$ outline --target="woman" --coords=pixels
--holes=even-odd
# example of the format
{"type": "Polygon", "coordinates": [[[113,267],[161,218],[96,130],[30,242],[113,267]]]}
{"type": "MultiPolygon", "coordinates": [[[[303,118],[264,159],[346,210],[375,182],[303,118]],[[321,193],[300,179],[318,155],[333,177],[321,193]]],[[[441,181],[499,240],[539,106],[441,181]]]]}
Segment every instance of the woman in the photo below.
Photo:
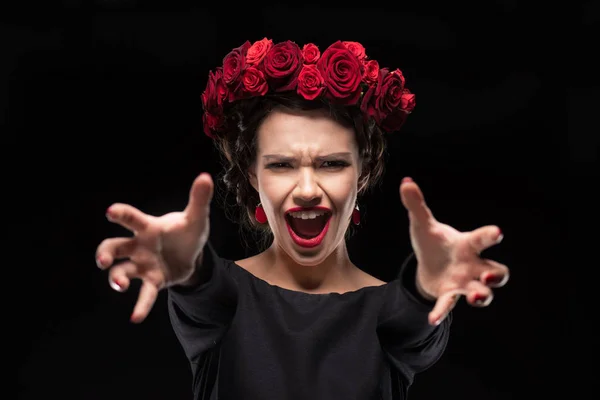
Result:
{"type": "Polygon", "coordinates": [[[222,66],[211,72],[203,97],[205,133],[216,141],[226,163],[224,182],[235,192],[244,220],[272,235],[270,247],[254,256],[236,261],[222,259],[209,242],[209,208],[214,189],[212,178],[203,172],[192,184],[188,206],[183,210],[155,218],[127,204],[114,204],[107,210],[107,218],[135,232],[132,238],[108,238],[97,247],[97,264],[102,268],[110,268],[109,279],[114,289],[125,291],[134,277],[143,281],[131,319],[140,323],[149,313],[160,289],[168,288],[170,320],[192,366],[196,399],[405,399],[415,374],[433,365],[445,350],[450,324],[449,314],[461,294],[474,306],[487,306],[493,298],[492,288],[504,285],[508,278],[508,267],[479,257],[481,251],[501,241],[502,234],[497,226],[486,226],[470,232],[460,232],[435,220],[415,182],[405,177],[400,186],[401,201],[408,211],[414,256],[404,260],[398,279],[385,283],[364,272],[351,262],[344,239],[349,226],[361,222],[356,199],[381,177],[385,132],[398,131],[414,106],[414,96],[406,87],[401,70],[390,71],[367,57],[363,46],[356,42],[335,42],[322,53],[313,43],[301,47],[290,41],[275,44],[266,38],[251,44],[247,42],[225,56],[222,66]],[[115,265],[115,259],[128,259],[115,265]]]}

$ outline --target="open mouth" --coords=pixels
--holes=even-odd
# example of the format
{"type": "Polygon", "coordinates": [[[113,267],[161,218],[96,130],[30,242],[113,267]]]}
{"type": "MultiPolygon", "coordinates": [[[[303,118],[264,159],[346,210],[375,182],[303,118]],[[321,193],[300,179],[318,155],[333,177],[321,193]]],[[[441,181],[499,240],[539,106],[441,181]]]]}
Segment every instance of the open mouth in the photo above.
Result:
{"type": "Polygon", "coordinates": [[[331,212],[327,210],[317,209],[318,210],[288,212],[285,216],[289,226],[295,235],[302,239],[313,239],[319,236],[325,228],[331,216],[331,212]]]}

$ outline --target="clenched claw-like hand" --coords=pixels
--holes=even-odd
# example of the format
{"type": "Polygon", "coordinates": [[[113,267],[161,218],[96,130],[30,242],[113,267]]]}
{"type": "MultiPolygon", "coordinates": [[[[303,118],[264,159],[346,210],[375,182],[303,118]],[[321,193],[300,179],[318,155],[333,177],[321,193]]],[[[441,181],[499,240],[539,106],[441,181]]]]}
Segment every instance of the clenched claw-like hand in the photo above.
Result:
{"type": "Polygon", "coordinates": [[[156,300],[159,290],[177,284],[186,282],[194,273],[197,261],[209,236],[209,212],[214,187],[212,179],[208,173],[202,173],[196,178],[191,187],[188,204],[183,211],[169,213],[158,217],[149,215],[128,204],[117,203],[110,206],[106,213],[108,220],[124,227],[133,233],[132,237],[109,238],[102,241],[96,252],[96,263],[100,269],[109,269],[109,281],[112,288],[118,291],[124,291],[128,289],[131,279],[141,279],[142,283],[136,304],[131,317],[132,322],[141,322],[147,317],[156,300]],[[120,259],[125,260],[115,264],[120,259]]]}
{"type": "Polygon", "coordinates": [[[429,316],[429,324],[438,325],[453,308],[460,297],[465,296],[469,304],[480,307],[488,306],[494,297],[492,289],[505,285],[509,278],[509,270],[506,266],[495,261],[479,257],[482,251],[499,243],[504,236],[498,226],[484,226],[469,232],[461,232],[436,220],[426,203],[419,187],[411,178],[405,178],[400,185],[400,197],[409,214],[411,243],[417,260],[417,287],[424,296],[436,301],[435,305],[429,316]]]}

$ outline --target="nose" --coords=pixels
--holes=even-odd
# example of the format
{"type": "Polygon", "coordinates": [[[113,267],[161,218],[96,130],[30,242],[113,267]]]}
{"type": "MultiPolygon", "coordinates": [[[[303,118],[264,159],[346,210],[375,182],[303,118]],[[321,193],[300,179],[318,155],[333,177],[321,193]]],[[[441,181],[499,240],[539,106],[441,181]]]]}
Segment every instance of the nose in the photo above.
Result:
{"type": "Polygon", "coordinates": [[[322,196],[322,191],[319,185],[314,172],[312,168],[301,168],[298,177],[298,181],[292,195],[297,204],[309,206],[320,203],[322,196]]]}

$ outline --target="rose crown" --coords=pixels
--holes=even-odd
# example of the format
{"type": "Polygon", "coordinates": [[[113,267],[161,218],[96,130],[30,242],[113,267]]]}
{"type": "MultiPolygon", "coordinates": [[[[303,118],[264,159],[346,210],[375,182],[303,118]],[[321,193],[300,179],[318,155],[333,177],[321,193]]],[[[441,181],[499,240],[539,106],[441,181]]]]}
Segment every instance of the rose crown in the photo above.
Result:
{"type": "Polygon", "coordinates": [[[332,44],[322,54],[315,44],[309,43],[300,48],[295,42],[287,41],[274,44],[271,39],[264,38],[252,44],[248,41],[225,56],[222,65],[209,73],[207,84],[202,96],[204,133],[213,139],[224,127],[224,116],[228,105],[239,100],[265,95],[269,93],[295,92],[303,98],[309,100],[324,98],[333,104],[349,106],[359,106],[366,119],[372,118],[378,126],[387,132],[397,131],[415,107],[415,95],[405,88],[405,79],[401,70],[397,69],[391,71],[386,68],[380,68],[378,62],[367,57],[364,47],[359,42],[345,41],[338,41],[332,44]]]}

